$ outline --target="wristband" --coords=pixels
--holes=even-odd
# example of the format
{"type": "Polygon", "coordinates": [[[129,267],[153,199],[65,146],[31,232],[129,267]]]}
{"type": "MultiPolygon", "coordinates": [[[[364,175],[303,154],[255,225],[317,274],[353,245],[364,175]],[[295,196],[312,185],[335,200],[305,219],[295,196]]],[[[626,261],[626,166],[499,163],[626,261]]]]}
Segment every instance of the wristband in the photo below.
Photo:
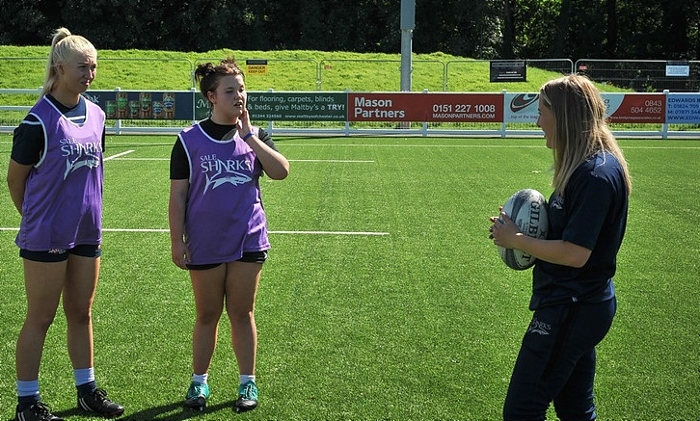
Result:
{"type": "Polygon", "coordinates": [[[246,141],[249,138],[255,134],[252,131],[250,132],[244,136],[243,135],[242,140],[246,141]]]}

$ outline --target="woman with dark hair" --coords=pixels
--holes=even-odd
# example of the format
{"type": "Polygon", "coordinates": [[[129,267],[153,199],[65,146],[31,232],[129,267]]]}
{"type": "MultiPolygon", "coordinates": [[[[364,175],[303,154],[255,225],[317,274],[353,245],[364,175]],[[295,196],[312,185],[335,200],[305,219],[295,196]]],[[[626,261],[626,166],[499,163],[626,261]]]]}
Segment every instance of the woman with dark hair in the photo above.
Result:
{"type": "Polygon", "coordinates": [[[239,392],[233,410],[240,412],[255,409],[258,403],[258,390],[255,377],[257,342],[254,308],[258,284],[270,244],[268,240],[266,216],[261,197],[259,178],[264,174],[278,181],[288,176],[289,162],[277,150],[269,135],[262,129],[252,126],[246,106],[247,96],[243,73],[233,59],[227,59],[216,65],[209,63],[199,65],[195,72],[202,94],[212,108],[210,117],[182,131],[172,150],[170,169],[171,182],[169,216],[173,262],[179,267],[189,271],[194,293],[196,316],[193,333],[193,375],[185,399],[185,407],[203,410],[209,397],[208,372],[217,340],[219,320],[225,307],[230,321],[233,346],[239,369],[239,392]]]}

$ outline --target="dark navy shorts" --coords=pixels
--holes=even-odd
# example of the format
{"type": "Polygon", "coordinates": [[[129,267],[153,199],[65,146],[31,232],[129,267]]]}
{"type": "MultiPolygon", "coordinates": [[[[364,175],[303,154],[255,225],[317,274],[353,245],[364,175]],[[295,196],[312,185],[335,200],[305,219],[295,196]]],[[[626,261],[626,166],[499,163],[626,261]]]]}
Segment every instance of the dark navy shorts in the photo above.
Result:
{"type": "Polygon", "coordinates": [[[78,245],[71,249],[53,249],[45,251],[33,251],[25,249],[20,249],[19,256],[32,261],[52,263],[53,262],[61,262],[67,260],[69,255],[75,255],[85,257],[97,258],[100,257],[102,252],[101,245],[78,245]]]}
{"type": "MultiPolygon", "coordinates": [[[[254,252],[243,252],[242,257],[236,261],[248,263],[257,263],[262,264],[266,261],[267,257],[267,251],[258,251],[254,252]]],[[[191,270],[205,270],[214,268],[224,263],[215,263],[211,264],[194,265],[188,264],[187,268],[191,270]]]]}

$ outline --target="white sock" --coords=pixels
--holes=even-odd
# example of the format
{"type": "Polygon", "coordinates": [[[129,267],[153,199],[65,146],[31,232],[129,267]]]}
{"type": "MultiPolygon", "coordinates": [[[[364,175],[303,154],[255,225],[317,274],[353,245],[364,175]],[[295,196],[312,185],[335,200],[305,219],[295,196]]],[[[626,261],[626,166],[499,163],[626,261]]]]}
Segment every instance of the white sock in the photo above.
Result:
{"type": "Polygon", "coordinates": [[[205,374],[193,374],[192,377],[192,381],[195,382],[202,384],[207,384],[208,378],[208,373],[203,373],[205,374]]]}
{"type": "Polygon", "coordinates": [[[239,378],[240,385],[243,385],[249,382],[251,382],[255,383],[256,377],[255,375],[240,375],[239,378]]]}

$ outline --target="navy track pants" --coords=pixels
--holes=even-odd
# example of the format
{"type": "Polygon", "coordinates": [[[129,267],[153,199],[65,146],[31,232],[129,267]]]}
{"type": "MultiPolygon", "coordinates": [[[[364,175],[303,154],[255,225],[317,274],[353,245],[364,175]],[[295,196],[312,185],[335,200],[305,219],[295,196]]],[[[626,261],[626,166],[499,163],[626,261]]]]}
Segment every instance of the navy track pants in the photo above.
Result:
{"type": "Polygon", "coordinates": [[[524,336],[521,348],[514,367],[504,405],[503,416],[505,421],[544,421],[549,404],[553,403],[558,417],[562,421],[588,421],[596,419],[593,390],[596,365],[596,346],[606,335],[609,330],[617,308],[616,298],[599,303],[570,303],[541,308],[535,311],[531,322],[524,336]]]}

